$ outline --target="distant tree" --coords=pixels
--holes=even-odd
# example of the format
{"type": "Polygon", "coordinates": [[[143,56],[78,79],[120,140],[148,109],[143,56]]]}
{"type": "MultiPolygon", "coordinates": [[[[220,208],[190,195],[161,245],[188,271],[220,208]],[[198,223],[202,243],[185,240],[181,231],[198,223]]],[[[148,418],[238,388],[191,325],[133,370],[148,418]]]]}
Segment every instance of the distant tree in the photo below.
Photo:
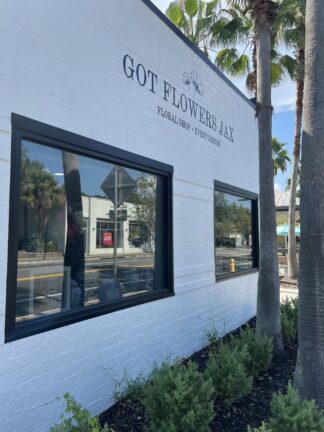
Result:
{"type": "Polygon", "coordinates": [[[251,232],[251,210],[244,205],[243,202],[239,204],[234,202],[229,202],[221,191],[215,194],[215,231],[218,239],[227,238],[231,235],[242,235],[248,243],[251,232]]]}
{"type": "Polygon", "coordinates": [[[141,175],[136,181],[133,191],[128,198],[128,202],[133,203],[132,215],[132,219],[141,225],[142,225],[145,236],[145,246],[149,252],[153,252],[155,248],[156,232],[156,218],[157,180],[156,176],[150,175],[141,175]]]}
{"type": "Polygon", "coordinates": [[[290,162],[290,158],[289,158],[287,150],[284,148],[287,144],[279,142],[277,138],[273,137],[272,140],[272,147],[273,167],[274,175],[277,175],[279,169],[283,174],[287,169],[287,162],[290,162]]]}
{"type": "Polygon", "coordinates": [[[276,25],[280,39],[289,47],[293,49],[294,54],[295,66],[291,75],[296,85],[295,129],[292,166],[290,181],[289,208],[289,212],[288,223],[289,227],[288,244],[288,276],[295,279],[297,275],[296,241],[295,237],[296,205],[296,199],[298,188],[299,167],[301,140],[303,105],[304,83],[305,44],[305,14],[306,0],[282,0],[280,6],[276,21],[276,25]]]}
{"type": "MultiPolygon", "coordinates": [[[[301,167],[300,162],[299,160],[298,169],[297,185],[296,188],[296,198],[300,198],[300,183],[301,167]]],[[[287,185],[285,190],[289,192],[291,188],[291,177],[287,179],[287,185]]]]}

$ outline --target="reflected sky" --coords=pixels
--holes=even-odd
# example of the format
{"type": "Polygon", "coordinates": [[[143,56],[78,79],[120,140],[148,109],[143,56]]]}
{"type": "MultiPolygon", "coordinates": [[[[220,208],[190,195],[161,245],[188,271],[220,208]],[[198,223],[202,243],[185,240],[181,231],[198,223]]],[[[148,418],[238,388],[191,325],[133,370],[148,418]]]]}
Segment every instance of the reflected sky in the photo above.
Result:
{"type": "MultiPolygon", "coordinates": [[[[114,169],[114,165],[107,162],[81,156],[78,156],[81,181],[81,189],[83,194],[93,196],[105,196],[100,186],[109,174],[114,169]]],[[[45,169],[49,172],[54,175],[58,185],[64,185],[64,177],[61,150],[26,141],[22,141],[22,149],[31,161],[37,161],[41,162],[45,169]]],[[[135,180],[143,175],[144,173],[130,168],[125,168],[129,175],[135,180]]]]}

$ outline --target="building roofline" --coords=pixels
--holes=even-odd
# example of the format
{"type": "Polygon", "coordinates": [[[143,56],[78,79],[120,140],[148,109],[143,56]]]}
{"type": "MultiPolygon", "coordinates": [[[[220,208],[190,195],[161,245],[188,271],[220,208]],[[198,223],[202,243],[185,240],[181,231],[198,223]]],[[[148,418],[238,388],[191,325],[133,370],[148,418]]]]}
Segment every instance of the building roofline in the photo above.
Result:
{"type": "Polygon", "coordinates": [[[152,12],[162,20],[164,24],[165,24],[202,60],[228,85],[247,103],[255,110],[255,104],[242,92],[212,63],[197,46],[192,43],[161,11],[157,6],[153,4],[151,0],[141,0],[152,12]]]}

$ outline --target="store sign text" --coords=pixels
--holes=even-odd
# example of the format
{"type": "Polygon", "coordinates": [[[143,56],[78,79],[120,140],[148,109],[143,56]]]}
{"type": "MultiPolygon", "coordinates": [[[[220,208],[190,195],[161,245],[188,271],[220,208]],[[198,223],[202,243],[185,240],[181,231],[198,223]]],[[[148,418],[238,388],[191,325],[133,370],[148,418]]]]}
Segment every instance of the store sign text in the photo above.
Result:
{"type": "Polygon", "coordinates": [[[145,88],[153,94],[159,94],[164,101],[184,114],[189,115],[191,119],[197,121],[202,125],[208,128],[207,132],[197,127],[192,126],[189,122],[179,117],[178,112],[175,114],[159,105],[157,108],[157,114],[187,130],[193,132],[201,138],[219,146],[220,144],[219,140],[210,133],[215,132],[220,136],[234,143],[234,129],[221,120],[218,120],[215,114],[211,112],[183,92],[179,92],[177,88],[165,80],[160,81],[158,75],[146,67],[141,63],[136,63],[130,55],[126,54],[123,58],[123,69],[126,77],[138,83],[139,86],[145,88]]]}

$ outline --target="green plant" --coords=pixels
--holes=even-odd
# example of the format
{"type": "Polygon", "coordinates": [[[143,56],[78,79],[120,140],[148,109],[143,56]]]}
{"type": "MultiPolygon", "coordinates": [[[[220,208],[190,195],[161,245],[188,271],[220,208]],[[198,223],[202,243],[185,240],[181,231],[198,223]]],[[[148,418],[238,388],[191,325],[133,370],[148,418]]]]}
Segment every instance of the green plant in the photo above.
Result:
{"type": "Polygon", "coordinates": [[[219,333],[218,332],[215,326],[213,325],[211,328],[206,330],[205,332],[205,336],[207,340],[209,345],[214,346],[216,346],[220,339],[219,333]]]}
{"type": "Polygon", "coordinates": [[[296,340],[297,336],[298,328],[298,298],[290,299],[286,298],[281,304],[281,323],[283,338],[286,343],[291,343],[296,340]]]}
{"type": "Polygon", "coordinates": [[[130,378],[125,372],[125,375],[121,381],[116,382],[114,390],[114,397],[116,401],[126,400],[135,401],[140,401],[143,396],[143,388],[147,383],[150,377],[146,377],[141,374],[134,378],[130,378]]]}
{"type": "Polygon", "coordinates": [[[245,396],[251,391],[252,385],[252,377],[248,375],[245,368],[245,364],[248,360],[249,355],[246,346],[244,346],[239,349],[228,346],[221,343],[218,349],[211,353],[207,365],[205,372],[205,376],[207,379],[211,379],[214,387],[214,396],[221,397],[226,407],[229,406],[235,401],[245,396]]]}
{"type": "Polygon", "coordinates": [[[324,413],[318,408],[313,400],[312,401],[302,400],[295,389],[292,386],[289,382],[286,394],[278,393],[273,395],[271,406],[271,410],[272,414],[268,422],[258,429],[249,429],[248,432],[324,432],[324,413]]]}
{"type": "Polygon", "coordinates": [[[151,378],[151,382],[142,389],[144,394],[142,401],[146,413],[150,420],[146,432],[206,432],[210,431],[209,424],[213,417],[213,405],[212,401],[213,389],[211,379],[204,379],[203,375],[197,370],[197,366],[190,361],[185,367],[178,362],[172,367],[167,363],[163,363],[161,367],[154,372],[151,378]]]}
{"type": "Polygon", "coordinates": [[[241,351],[245,345],[249,355],[243,357],[243,361],[246,368],[247,372],[253,376],[256,376],[270,367],[273,353],[273,346],[272,339],[264,335],[258,334],[251,327],[247,326],[243,329],[241,329],[239,336],[232,337],[230,341],[230,346],[234,349],[241,351]]]}
{"type": "Polygon", "coordinates": [[[82,408],[82,406],[76,402],[75,398],[72,397],[69,393],[65,393],[63,397],[64,397],[66,404],[65,415],[64,413],[61,417],[62,422],[51,427],[50,432],[115,432],[106,424],[101,428],[98,417],[92,416],[88,410],[82,408]]]}

